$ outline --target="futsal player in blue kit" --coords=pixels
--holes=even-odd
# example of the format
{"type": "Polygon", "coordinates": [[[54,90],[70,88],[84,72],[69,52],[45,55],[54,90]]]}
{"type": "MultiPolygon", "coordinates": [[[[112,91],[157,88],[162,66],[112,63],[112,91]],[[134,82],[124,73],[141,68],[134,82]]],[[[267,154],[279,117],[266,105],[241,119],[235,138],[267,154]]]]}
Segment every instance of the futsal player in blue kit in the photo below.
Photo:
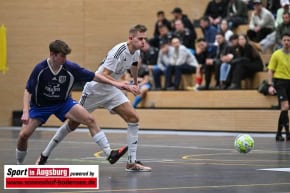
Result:
{"type": "MultiPolygon", "coordinates": [[[[147,33],[147,29],[144,25],[138,24],[129,28],[129,34],[127,42],[122,42],[114,46],[108,53],[102,64],[99,67],[96,72],[100,76],[105,80],[101,82],[91,81],[86,83],[81,96],[80,103],[84,108],[90,112],[92,112],[98,108],[104,108],[119,115],[128,125],[127,132],[128,154],[128,158],[125,170],[129,172],[151,172],[152,168],[145,165],[137,159],[138,132],[139,128],[139,116],[128,99],[118,87],[113,87],[111,81],[115,82],[119,82],[121,77],[130,69],[131,74],[133,78],[133,84],[129,84],[127,90],[135,95],[135,96],[140,94],[140,90],[137,79],[139,63],[140,61],[140,49],[143,48],[146,40],[147,33]],[[105,79],[109,81],[108,83],[105,79]]],[[[79,126],[80,122],[74,120],[70,120],[61,126],[52,138],[40,156],[36,163],[40,165],[45,164],[52,151],[68,134],[79,126]],[[59,141],[56,144],[55,140],[59,141]]]]}
{"type": "Polygon", "coordinates": [[[107,80],[103,77],[97,74],[79,66],[79,65],[70,61],[66,60],[66,56],[72,51],[67,44],[60,40],[55,40],[49,44],[50,56],[35,66],[27,82],[23,100],[23,113],[21,119],[23,124],[18,136],[16,152],[16,158],[17,164],[23,164],[28,148],[28,140],[37,127],[45,123],[53,113],[57,118],[63,122],[68,119],[81,123],[87,126],[94,141],[100,146],[107,156],[108,160],[111,164],[115,163],[122,156],[127,152],[128,148],[127,146],[114,150],[111,149],[107,138],[104,133],[96,123],[91,114],[82,106],[72,99],[70,94],[74,82],[79,81],[104,81],[120,89],[128,90],[128,86],[124,83],[107,80]]]}

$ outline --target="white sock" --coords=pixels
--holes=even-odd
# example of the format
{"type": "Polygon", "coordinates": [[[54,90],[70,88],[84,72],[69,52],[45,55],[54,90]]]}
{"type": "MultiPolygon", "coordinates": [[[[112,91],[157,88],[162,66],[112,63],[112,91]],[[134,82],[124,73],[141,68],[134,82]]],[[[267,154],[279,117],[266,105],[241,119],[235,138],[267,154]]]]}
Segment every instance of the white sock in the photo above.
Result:
{"type": "Polygon", "coordinates": [[[65,124],[60,127],[55,134],[48,144],[45,149],[42,153],[42,155],[48,157],[51,153],[54,148],[62,141],[67,134],[71,132],[71,130],[66,122],[65,124]]]}
{"type": "Polygon", "coordinates": [[[25,158],[27,153],[27,151],[21,151],[16,148],[16,159],[17,163],[15,164],[19,165],[23,164],[25,158]]]}
{"type": "Polygon", "coordinates": [[[128,162],[131,163],[135,163],[136,159],[137,150],[138,138],[138,133],[139,127],[138,123],[128,123],[128,132],[127,136],[128,150],[128,162]]]}
{"type": "Polygon", "coordinates": [[[112,150],[111,151],[110,145],[106,136],[104,132],[103,131],[99,131],[98,133],[93,136],[93,140],[100,146],[106,155],[107,156],[109,156],[112,150]]]}

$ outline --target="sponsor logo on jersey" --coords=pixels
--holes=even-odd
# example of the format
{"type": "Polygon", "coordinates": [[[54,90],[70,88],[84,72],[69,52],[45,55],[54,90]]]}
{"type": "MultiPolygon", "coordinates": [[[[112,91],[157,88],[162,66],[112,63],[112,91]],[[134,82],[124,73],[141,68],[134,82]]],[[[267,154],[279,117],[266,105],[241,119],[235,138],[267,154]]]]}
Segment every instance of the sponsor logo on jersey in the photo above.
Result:
{"type": "Polygon", "coordinates": [[[59,81],[58,79],[59,83],[64,84],[62,83],[66,82],[66,76],[59,76],[59,81]]]}

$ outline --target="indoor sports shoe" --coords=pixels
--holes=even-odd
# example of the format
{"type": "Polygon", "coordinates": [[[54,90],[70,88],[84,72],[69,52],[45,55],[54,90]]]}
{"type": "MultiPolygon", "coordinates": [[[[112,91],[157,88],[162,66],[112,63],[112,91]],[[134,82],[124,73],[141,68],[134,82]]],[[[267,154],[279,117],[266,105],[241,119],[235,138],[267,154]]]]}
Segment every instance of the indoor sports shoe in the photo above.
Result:
{"type": "Polygon", "coordinates": [[[125,170],[129,172],[151,172],[152,170],[152,168],[147,166],[145,166],[139,161],[134,162],[136,163],[127,163],[126,168],[125,170]]]}
{"type": "Polygon", "coordinates": [[[127,152],[128,148],[128,146],[125,146],[118,149],[114,150],[113,149],[107,159],[110,163],[110,164],[114,164],[115,163],[127,152]]]}
{"type": "Polygon", "coordinates": [[[37,158],[36,165],[45,165],[47,162],[48,157],[47,156],[43,156],[42,153],[38,159],[37,158]]]}

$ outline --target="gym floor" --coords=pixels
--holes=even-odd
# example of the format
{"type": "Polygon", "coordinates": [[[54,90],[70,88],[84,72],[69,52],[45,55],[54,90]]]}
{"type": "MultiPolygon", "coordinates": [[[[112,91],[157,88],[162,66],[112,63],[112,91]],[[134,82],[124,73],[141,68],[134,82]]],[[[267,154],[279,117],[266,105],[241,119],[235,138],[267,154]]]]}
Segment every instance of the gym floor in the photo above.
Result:
{"type": "MultiPolygon", "coordinates": [[[[153,168],[153,172],[135,173],[125,172],[127,154],[114,165],[110,165],[106,160],[99,148],[92,140],[87,129],[82,128],[72,133],[53,151],[47,163],[53,165],[99,165],[100,169],[99,180],[100,190],[46,189],[40,191],[44,193],[52,193],[65,192],[70,193],[111,192],[126,193],[130,192],[139,193],[221,193],[284,193],[290,191],[290,142],[276,142],[274,133],[261,134],[257,133],[248,133],[255,139],[255,147],[249,154],[240,154],[233,147],[234,139],[239,133],[209,132],[152,131],[141,130],[139,137],[138,160],[153,168]]],[[[15,165],[15,156],[16,140],[20,127],[0,127],[1,173],[3,179],[3,165],[15,165]]],[[[29,141],[29,150],[24,164],[33,165],[41,152],[55,133],[56,128],[38,128],[29,141]]],[[[104,129],[113,149],[126,144],[126,130],[114,130],[104,129]]],[[[37,193],[41,190],[3,190],[3,180],[1,179],[2,192],[17,193],[37,193]]]]}

